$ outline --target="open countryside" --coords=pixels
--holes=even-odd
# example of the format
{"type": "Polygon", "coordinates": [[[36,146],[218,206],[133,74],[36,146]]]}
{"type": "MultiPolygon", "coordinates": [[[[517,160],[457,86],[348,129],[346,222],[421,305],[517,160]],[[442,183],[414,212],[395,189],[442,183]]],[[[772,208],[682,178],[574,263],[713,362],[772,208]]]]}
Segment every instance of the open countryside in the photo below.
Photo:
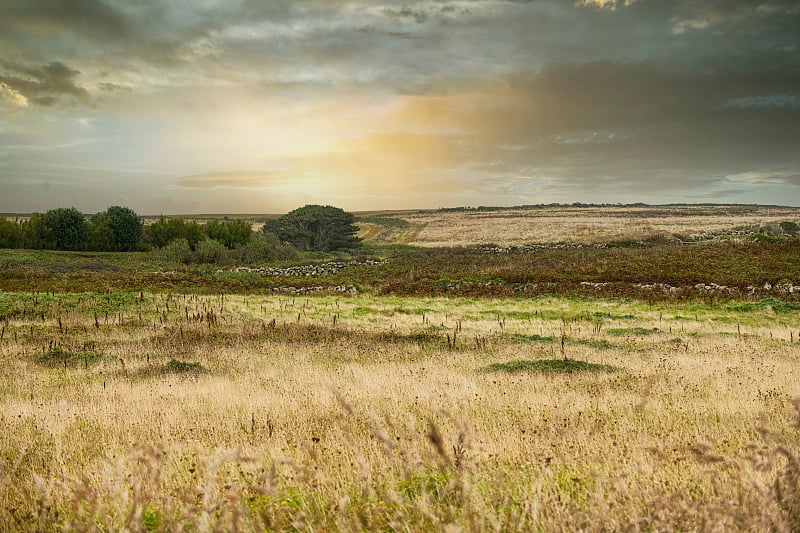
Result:
{"type": "Polygon", "coordinates": [[[343,532],[441,533],[584,532],[800,532],[800,3],[796,0],[136,0],[0,0],[0,533],[343,532]]]}
{"type": "MultiPolygon", "coordinates": [[[[795,232],[798,210],[731,206],[605,208],[597,206],[369,214],[353,218],[353,233],[383,228],[358,246],[328,251],[304,250],[261,231],[230,249],[217,240],[218,255],[201,255],[209,221],[198,223],[203,240],[176,252],[174,242],[140,252],[3,250],[0,347],[7,371],[2,376],[3,464],[1,521],[5,529],[255,530],[314,529],[439,529],[449,524],[473,530],[705,528],[710,522],[723,529],[791,530],[797,525],[800,395],[796,370],[800,352],[800,245],[795,232]],[[532,228],[563,217],[594,232],[589,242],[563,230],[538,243],[527,233],[508,243],[445,241],[423,247],[393,242],[411,224],[445,228],[456,220],[471,228],[469,235],[489,235],[499,218],[532,228]],[[620,218],[641,221],[629,236],[620,232],[620,218]],[[249,246],[265,255],[248,259],[237,246],[249,246]]],[[[195,221],[161,218],[161,223],[180,232],[195,221]]],[[[281,231],[273,216],[263,230],[281,231]]]]}

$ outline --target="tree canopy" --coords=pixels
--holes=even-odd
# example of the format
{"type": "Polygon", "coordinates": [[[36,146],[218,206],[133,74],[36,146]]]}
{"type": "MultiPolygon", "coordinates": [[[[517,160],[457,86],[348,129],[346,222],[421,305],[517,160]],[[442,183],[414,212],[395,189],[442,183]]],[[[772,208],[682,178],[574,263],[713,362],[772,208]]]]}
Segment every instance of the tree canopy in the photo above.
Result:
{"type": "Polygon", "coordinates": [[[113,233],[115,250],[130,251],[135,249],[142,238],[143,230],[143,223],[141,218],[130,208],[118,206],[110,206],[106,212],[110,220],[110,227],[113,233]]]}
{"type": "Polygon", "coordinates": [[[354,224],[355,216],[337,207],[316,205],[307,205],[290,212],[276,220],[268,222],[263,229],[265,233],[273,232],[283,241],[288,242],[300,249],[310,251],[328,251],[358,246],[360,241],[356,236],[358,229],[354,224]]]}
{"type": "Polygon", "coordinates": [[[252,236],[252,226],[249,221],[236,219],[232,220],[209,220],[203,227],[203,231],[209,239],[215,240],[224,244],[226,248],[231,249],[241,246],[249,242],[252,236]]]}
{"type": "Polygon", "coordinates": [[[57,250],[79,250],[85,247],[88,236],[88,226],[84,215],[74,207],[72,208],[59,208],[50,210],[46,212],[43,218],[44,225],[49,229],[49,239],[53,246],[57,250]]]}
{"type": "Polygon", "coordinates": [[[89,240],[88,245],[89,249],[99,251],[131,251],[136,249],[141,241],[143,232],[143,221],[134,211],[127,207],[111,206],[105,211],[93,215],[89,220],[89,240]]]}
{"type": "Polygon", "coordinates": [[[145,227],[144,234],[144,241],[157,248],[162,248],[175,239],[185,239],[193,250],[196,247],[197,243],[204,239],[202,228],[197,222],[191,221],[187,221],[182,218],[166,218],[162,217],[155,222],[145,227]]]}
{"type": "Polygon", "coordinates": [[[0,217],[0,248],[14,248],[18,246],[20,242],[22,233],[19,225],[6,219],[5,217],[0,217]]]}

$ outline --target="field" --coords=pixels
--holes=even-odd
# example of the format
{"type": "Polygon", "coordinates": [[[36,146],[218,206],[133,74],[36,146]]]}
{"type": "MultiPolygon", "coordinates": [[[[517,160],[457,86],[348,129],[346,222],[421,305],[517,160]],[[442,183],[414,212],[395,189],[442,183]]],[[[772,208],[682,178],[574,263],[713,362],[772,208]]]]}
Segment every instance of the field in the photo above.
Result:
{"type": "Polygon", "coordinates": [[[376,229],[376,217],[369,217],[363,225],[363,236],[383,242],[431,247],[440,246],[462,246],[491,243],[503,246],[515,246],[533,243],[548,243],[569,242],[589,244],[628,239],[644,239],[661,236],[681,235],[687,238],[693,234],[704,235],[731,229],[762,225],[781,220],[796,220],[800,218],[800,211],[796,208],[753,206],[699,206],[682,205],[658,207],[550,207],[519,209],[482,209],[389,214],[386,218],[395,222],[376,229]]]}
{"type": "Polygon", "coordinates": [[[361,530],[424,531],[700,530],[797,531],[800,527],[800,247],[796,238],[757,238],[686,246],[664,241],[603,247],[553,247],[505,251],[370,245],[353,254],[301,257],[305,264],[177,266],[153,255],[0,251],[0,461],[0,531],[164,531],[361,530]]]}

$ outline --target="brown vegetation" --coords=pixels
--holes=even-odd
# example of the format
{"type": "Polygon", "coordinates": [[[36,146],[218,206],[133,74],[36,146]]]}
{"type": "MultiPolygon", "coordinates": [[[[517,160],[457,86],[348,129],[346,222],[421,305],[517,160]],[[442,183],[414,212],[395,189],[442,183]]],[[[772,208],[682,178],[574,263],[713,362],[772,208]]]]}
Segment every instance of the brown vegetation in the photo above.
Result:
{"type": "Polygon", "coordinates": [[[0,529],[7,530],[362,530],[575,530],[797,530],[800,431],[797,416],[798,310],[768,306],[680,304],[652,306],[634,302],[560,299],[492,300],[369,297],[294,299],[273,297],[176,295],[144,293],[51,295],[2,294],[0,418],[5,431],[0,435],[0,529]],[[565,359],[602,366],[575,365],[576,373],[538,372],[539,365],[518,363],[565,359]]]}

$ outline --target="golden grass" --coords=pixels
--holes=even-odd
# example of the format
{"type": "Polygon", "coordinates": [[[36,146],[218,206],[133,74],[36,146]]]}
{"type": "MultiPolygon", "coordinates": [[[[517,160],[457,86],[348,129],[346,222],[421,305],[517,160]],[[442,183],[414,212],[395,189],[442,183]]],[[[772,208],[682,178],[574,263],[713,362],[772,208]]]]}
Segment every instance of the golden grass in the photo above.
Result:
{"type": "Polygon", "coordinates": [[[462,246],[491,243],[506,246],[540,243],[573,242],[590,243],[629,239],[641,239],[654,236],[719,231],[751,224],[762,225],[766,223],[785,220],[798,220],[800,213],[796,208],[775,208],[751,206],[671,206],[667,207],[621,207],[573,208],[559,207],[526,210],[514,209],[498,211],[432,212],[397,215],[419,229],[414,239],[404,243],[422,246],[462,246]]]}
{"type": "Polygon", "coordinates": [[[768,530],[791,531],[800,527],[798,472],[800,438],[791,400],[799,396],[797,311],[776,315],[769,310],[735,314],[725,308],[686,304],[658,307],[616,301],[399,299],[370,297],[293,299],[266,297],[173,297],[145,294],[140,303],[97,327],[90,307],[64,307],[45,316],[9,319],[0,342],[0,425],[0,530],[376,530],[768,530]],[[489,365],[511,361],[563,358],[614,366],[617,371],[556,374],[487,371],[489,365]],[[92,352],[97,360],[48,361],[41,356],[59,344],[65,353],[92,352]],[[171,372],[170,360],[199,363],[203,372],[171,372]]]}

